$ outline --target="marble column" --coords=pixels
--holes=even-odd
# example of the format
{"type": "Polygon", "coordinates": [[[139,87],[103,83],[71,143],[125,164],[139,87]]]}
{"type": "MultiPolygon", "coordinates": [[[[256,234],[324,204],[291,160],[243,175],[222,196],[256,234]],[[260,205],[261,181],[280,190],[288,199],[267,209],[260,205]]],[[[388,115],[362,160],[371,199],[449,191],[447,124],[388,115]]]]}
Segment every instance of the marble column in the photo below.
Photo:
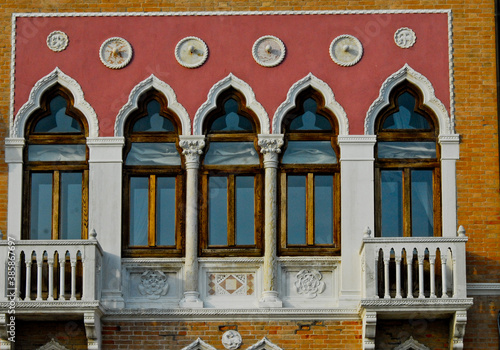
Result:
{"type": "Polygon", "coordinates": [[[186,176],[186,219],[185,248],[184,283],[184,298],[179,302],[180,307],[187,308],[203,308],[203,302],[199,299],[198,284],[198,190],[198,179],[199,159],[205,145],[204,136],[180,136],[180,145],[183,149],[183,155],[185,156],[186,176]]]}
{"type": "Polygon", "coordinates": [[[259,301],[259,307],[282,307],[282,302],[279,298],[277,275],[277,259],[276,252],[277,230],[277,179],[278,155],[281,151],[280,148],[283,144],[283,135],[259,135],[259,139],[258,143],[261,148],[261,152],[264,156],[265,180],[265,226],[264,230],[265,238],[264,237],[265,245],[263,272],[263,290],[261,298],[259,301]]]}

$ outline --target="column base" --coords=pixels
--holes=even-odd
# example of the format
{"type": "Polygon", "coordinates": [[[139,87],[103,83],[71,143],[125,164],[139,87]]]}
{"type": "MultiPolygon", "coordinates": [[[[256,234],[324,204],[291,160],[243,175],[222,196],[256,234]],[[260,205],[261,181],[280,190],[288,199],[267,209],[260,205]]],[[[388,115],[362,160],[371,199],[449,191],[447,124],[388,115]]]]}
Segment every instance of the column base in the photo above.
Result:
{"type": "Polygon", "coordinates": [[[264,291],[260,300],[259,301],[259,307],[264,308],[279,308],[283,307],[283,303],[278,297],[279,293],[276,291],[264,291]]]}
{"type": "Polygon", "coordinates": [[[184,298],[179,302],[179,306],[182,308],[203,308],[203,301],[199,299],[199,293],[194,291],[190,291],[188,292],[184,292],[184,298]]]}

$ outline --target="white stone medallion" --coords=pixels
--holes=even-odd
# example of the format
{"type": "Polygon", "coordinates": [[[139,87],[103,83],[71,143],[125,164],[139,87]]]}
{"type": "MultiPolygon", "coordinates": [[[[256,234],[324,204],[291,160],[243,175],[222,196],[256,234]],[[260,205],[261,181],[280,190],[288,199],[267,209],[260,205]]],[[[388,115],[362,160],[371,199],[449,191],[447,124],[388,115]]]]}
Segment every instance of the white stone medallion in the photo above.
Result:
{"type": "Polygon", "coordinates": [[[274,36],[268,35],[261,37],[255,41],[252,50],[252,54],[255,61],[260,65],[264,67],[274,67],[278,65],[282,62],[284,58],[286,53],[286,49],[284,43],[278,38],[274,36]]]}
{"type": "Polygon", "coordinates": [[[47,40],[47,45],[49,49],[55,52],[59,52],[64,50],[68,46],[69,40],[67,34],[61,31],[53,31],[48,35],[47,40]]]}
{"type": "Polygon", "coordinates": [[[363,54],[363,47],[360,41],[355,37],[351,35],[344,34],[337,37],[333,40],[329,48],[330,56],[334,62],[341,66],[347,67],[357,64],[360,60],[363,54]]]}
{"type": "Polygon", "coordinates": [[[228,330],[222,335],[222,339],[221,341],[223,345],[226,349],[232,350],[236,350],[240,347],[242,343],[242,338],[238,331],[232,330],[228,330]]]}
{"type": "Polygon", "coordinates": [[[402,27],[395,32],[394,36],[394,40],[396,44],[398,47],[406,49],[411,47],[415,44],[416,40],[416,36],[415,32],[411,29],[406,27],[402,27]]]}
{"type": "Polygon", "coordinates": [[[107,67],[113,69],[119,69],[123,68],[129,64],[132,58],[133,51],[132,47],[128,41],[122,38],[118,37],[112,37],[103,42],[100,48],[99,52],[99,56],[102,63],[107,67]]]}
{"type": "Polygon", "coordinates": [[[195,68],[199,67],[204,64],[208,57],[208,48],[206,44],[202,39],[192,36],[180,40],[176,46],[175,51],[175,57],[179,64],[187,68],[195,68]]]}

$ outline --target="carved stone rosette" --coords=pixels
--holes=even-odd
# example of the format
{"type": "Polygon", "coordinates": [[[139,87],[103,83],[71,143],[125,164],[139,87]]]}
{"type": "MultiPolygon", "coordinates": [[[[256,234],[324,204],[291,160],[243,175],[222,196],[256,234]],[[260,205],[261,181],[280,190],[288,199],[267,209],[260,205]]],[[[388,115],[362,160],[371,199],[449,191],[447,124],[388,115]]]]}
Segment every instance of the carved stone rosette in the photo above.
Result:
{"type": "Polygon", "coordinates": [[[325,290],[326,286],[322,280],[322,276],[320,272],[316,270],[309,270],[303,269],[296,275],[294,284],[296,288],[297,293],[305,296],[310,299],[315,298],[325,290]]]}
{"type": "Polygon", "coordinates": [[[140,293],[145,296],[152,299],[157,299],[167,294],[169,286],[167,282],[167,276],[163,272],[159,271],[148,270],[141,275],[141,281],[138,286],[140,293]]]}
{"type": "Polygon", "coordinates": [[[222,336],[222,340],[221,341],[223,345],[226,349],[232,350],[236,350],[237,349],[241,346],[242,342],[242,338],[240,334],[236,331],[234,330],[230,330],[225,332],[222,336]]]}

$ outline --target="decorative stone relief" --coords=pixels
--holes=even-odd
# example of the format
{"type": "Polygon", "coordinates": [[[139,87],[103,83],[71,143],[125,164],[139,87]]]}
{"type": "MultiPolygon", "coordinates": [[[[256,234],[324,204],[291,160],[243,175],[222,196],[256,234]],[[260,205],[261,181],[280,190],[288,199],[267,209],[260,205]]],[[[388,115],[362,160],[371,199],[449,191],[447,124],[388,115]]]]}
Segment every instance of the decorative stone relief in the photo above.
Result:
{"type": "Polygon", "coordinates": [[[356,37],[349,35],[340,35],[331,42],[330,49],[330,55],[333,61],[339,65],[344,67],[356,65],[360,60],[363,54],[363,47],[360,41],[356,37]]]}
{"type": "Polygon", "coordinates": [[[237,349],[241,346],[242,342],[242,338],[240,334],[236,331],[234,330],[230,330],[225,332],[222,336],[222,340],[221,341],[223,345],[226,349],[233,350],[237,349]]]}
{"type": "Polygon", "coordinates": [[[410,338],[400,345],[393,349],[396,350],[429,350],[431,349],[417,341],[416,341],[411,335],[410,338]]]}
{"type": "Polygon", "coordinates": [[[402,27],[395,32],[394,36],[394,40],[396,44],[398,47],[406,49],[411,47],[415,44],[416,40],[416,36],[415,32],[411,29],[406,27],[402,27]]]}
{"type": "Polygon", "coordinates": [[[302,269],[297,275],[294,284],[296,288],[298,294],[303,295],[308,298],[316,298],[318,294],[322,294],[326,287],[325,282],[321,281],[322,275],[319,271],[315,270],[310,270],[302,269]]]}
{"type": "Polygon", "coordinates": [[[193,164],[197,166],[199,163],[199,158],[202,153],[203,155],[203,149],[205,145],[205,141],[199,137],[195,139],[196,138],[191,138],[183,137],[179,142],[180,147],[183,149],[182,153],[186,159],[186,164],[193,164]]]}
{"type": "Polygon", "coordinates": [[[113,69],[120,69],[126,66],[131,61],[133,52],[132,47],[128,41],[122,38],[118,37],[112,37],[103,42],[100,48],[99,52],[99,56],[103,64],[107,67],[113,69]]]}
{"type": "Polygon", "coordinates": [[[255,274],[244,274],[246,273],[237,274],[213,273],[209,275],[208,294],[217,296],[218,295],[239,295],[243,296],[248,295],[253,295],[255,290],[254,286],[255,274]]]}
{"type": "Polygon", "coordinates": [[[283,350],[283,349],[274,344],[265,337],[263,339],[258,342],[247,349],[248,350],[283,350]]]}
{"type": "Polygon", "coordinates": [[[180,40],[176,46],[175,51],[175,56],[178,63],[184,67],[189,68],[195,68],[199,67],[204,64],[208,57],[208,48],[206,44],[202,39],[192,36],[180,40]]]}
{"type": "Polygon", "coordinates": [[[286,50],[284,43],[278,38],[274,36],[268,35],[260,38],[256,40],[253,46],[252,50],[252,54],[255,61],[260,65],[264,67],[273,67],[279,65],[283,60],[285,56],[286,50]]]}
{"type": "Polygon", "coordinates": [[[69,350],[54,339],[52,339],[52,340],[41,347],[40,347],[36,350],[69,350]]]}
{"type": "Polygon", "coordinates": [[[55,31],[51,33],[50,33],[47,38],[47,45],[49,49],[55,52],[59,52],[65,50],[68,45],[69,40],[67,34],[61,31],[55,31]]]}
{"type": "Polygon", "coordinates": [[[138,286],[140,293],[152,299],[157,299],[167,294],[169,286],[167,282],[167,277],[163,272],[159,271],[148,270],[142,274],[140,283],[138,286]]]}

